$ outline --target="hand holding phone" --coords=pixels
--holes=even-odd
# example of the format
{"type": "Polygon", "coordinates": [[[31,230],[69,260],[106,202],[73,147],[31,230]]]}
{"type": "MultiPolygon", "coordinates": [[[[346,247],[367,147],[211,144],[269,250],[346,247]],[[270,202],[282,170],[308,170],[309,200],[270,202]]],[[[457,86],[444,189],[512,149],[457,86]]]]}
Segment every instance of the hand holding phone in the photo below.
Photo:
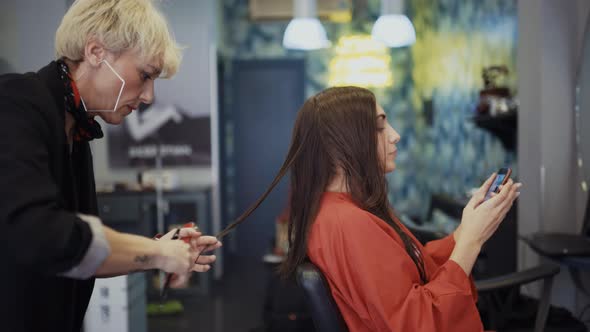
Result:
{"type": "Polygon", "coordinates": [[[499,191],[499,187],[507,183],[508,179],[510,178],[511,172],[511,168],[501,168],[498,172],[492,184],[488,190],[485,197],[484,201],[489,199],[492,197],[492,193],[498,193],[499,191]]]}

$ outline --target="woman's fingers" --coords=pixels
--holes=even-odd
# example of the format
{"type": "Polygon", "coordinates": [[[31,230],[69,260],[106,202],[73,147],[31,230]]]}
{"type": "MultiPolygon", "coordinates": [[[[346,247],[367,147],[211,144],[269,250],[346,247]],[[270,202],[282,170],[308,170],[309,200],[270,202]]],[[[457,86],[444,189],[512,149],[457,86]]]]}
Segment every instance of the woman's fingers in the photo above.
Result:
{"type": "Polygon", "coordinates": [[[196,238],[200,237],[202,235],[200,232],[193,228],[181,228],[179,233],[179,237],[182,238],[188,238],[186,237],[196,238]]]}
{"type": "Polygon", "coordinates": [[[506,184],[502,186],[502,188],[498,194],[492,196],[489,200],[493,208],[496,208],[501,207],[505,200],[507,200],[509,197],[514,183],[512,179],[509,179],[506,184]]]}
{"type": "Polygon", "coordinates": [[[219,241],[215,242],[215,243],[207,245],[199,245],[197,251],[200,253],[204,253],[212,251],[221,247],[222,245],[223,244],[219,241]]]}
{"type": "Polygon", "coordinates": [[[195,272],[206,272],[210,270],[211,266],[207,264],[197,264],[193,267],[192,271],[195,272]]]}
{"type": "Polygon", "coordinates": [[[468,203],[467,206],[471,208],[475,208],[481,204],[484,200],[486,194],[494,180],[496,176],[496,173],[492,173],[490,176],[480,187],[473,195],[473,196],[468,203]]]}
{"type": "Polygon", "coordinates": [[[203,247],[207,246],[214,245],[219,242],[217,238],[213,236],[200,236],[197,240],[197,244],[199,247],[203,247]]]}
{"type": "Polygon", "coordinates": [[[490,176],[483,184],[479,189],[478,192],[479,193],[485,196],[497,174],[496,173],[492,173],[490,176]]]}
{"type": "Polygon", "coordinates": [[[214,263],[216,260],[216,256],[214,255],[203,255],[199,256],[196,262],[196,264],[200,264],[205,265],[214,263]]]}
{"type": "Polygon", "coordinates": [[[508,197],[503,201],[499,207],[505,214],[509,211],[517,197],[520,195],[520,189],[523,185],[520,183],[515,183],[508,194],[508,197]]]}

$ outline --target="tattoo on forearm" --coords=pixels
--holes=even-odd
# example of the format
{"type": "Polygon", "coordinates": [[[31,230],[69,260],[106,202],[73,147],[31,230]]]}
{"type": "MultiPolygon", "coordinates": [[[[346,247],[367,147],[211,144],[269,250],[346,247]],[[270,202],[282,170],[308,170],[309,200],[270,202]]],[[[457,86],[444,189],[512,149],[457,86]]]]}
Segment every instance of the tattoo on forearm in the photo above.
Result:
{"type": "Polygon", "coordinates": [[[136,256],[134,260],[135,263],[144,264],[148,264],[150,261],[150,257],[148,255],[144,255],[142,256],[136,256]]]}

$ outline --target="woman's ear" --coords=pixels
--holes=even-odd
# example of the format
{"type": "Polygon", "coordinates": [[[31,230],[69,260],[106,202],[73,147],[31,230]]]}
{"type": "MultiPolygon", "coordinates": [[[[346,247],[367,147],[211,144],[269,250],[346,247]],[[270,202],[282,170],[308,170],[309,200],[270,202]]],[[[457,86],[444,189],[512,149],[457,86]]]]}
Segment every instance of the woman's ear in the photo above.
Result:
{"type": "Polygon", "coordinates": [[[84,49],[84,59],[90,66],[94,67],[98,67],[105,58],[107,53],[105,48],[103,44],[94,38],[90,38],[87,42],[84,49]]]}

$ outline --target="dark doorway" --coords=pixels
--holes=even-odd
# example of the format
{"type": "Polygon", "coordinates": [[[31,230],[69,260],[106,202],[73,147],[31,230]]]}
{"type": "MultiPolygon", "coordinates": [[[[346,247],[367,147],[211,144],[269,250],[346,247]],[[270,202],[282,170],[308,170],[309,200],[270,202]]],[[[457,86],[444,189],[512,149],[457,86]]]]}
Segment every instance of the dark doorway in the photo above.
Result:
{"type": "MultiPolygon", "coordinates": [[[[271,182],[281,165],[287,152],[296,115],[304,100],[305,71],[304,60],[300,59],[291,60],[234,60],[231,65],[231,73],[228,82],[229,89],[225,90],[231,99],[224,106],[230,108],[230,112],[225,112],[220,119],[222,183],[222,207],[225,226],[248,208],[263,192],[271,182]],[[231,140],[231,148],[228,148],[227,140],[231,140]]],[[[270,250],[275,233],[275,220],[287,203],[288,180],[287,176],[252,216],[233,235],[233,252],[240,256],[251,256],[260,258],[270,250]]]]}

